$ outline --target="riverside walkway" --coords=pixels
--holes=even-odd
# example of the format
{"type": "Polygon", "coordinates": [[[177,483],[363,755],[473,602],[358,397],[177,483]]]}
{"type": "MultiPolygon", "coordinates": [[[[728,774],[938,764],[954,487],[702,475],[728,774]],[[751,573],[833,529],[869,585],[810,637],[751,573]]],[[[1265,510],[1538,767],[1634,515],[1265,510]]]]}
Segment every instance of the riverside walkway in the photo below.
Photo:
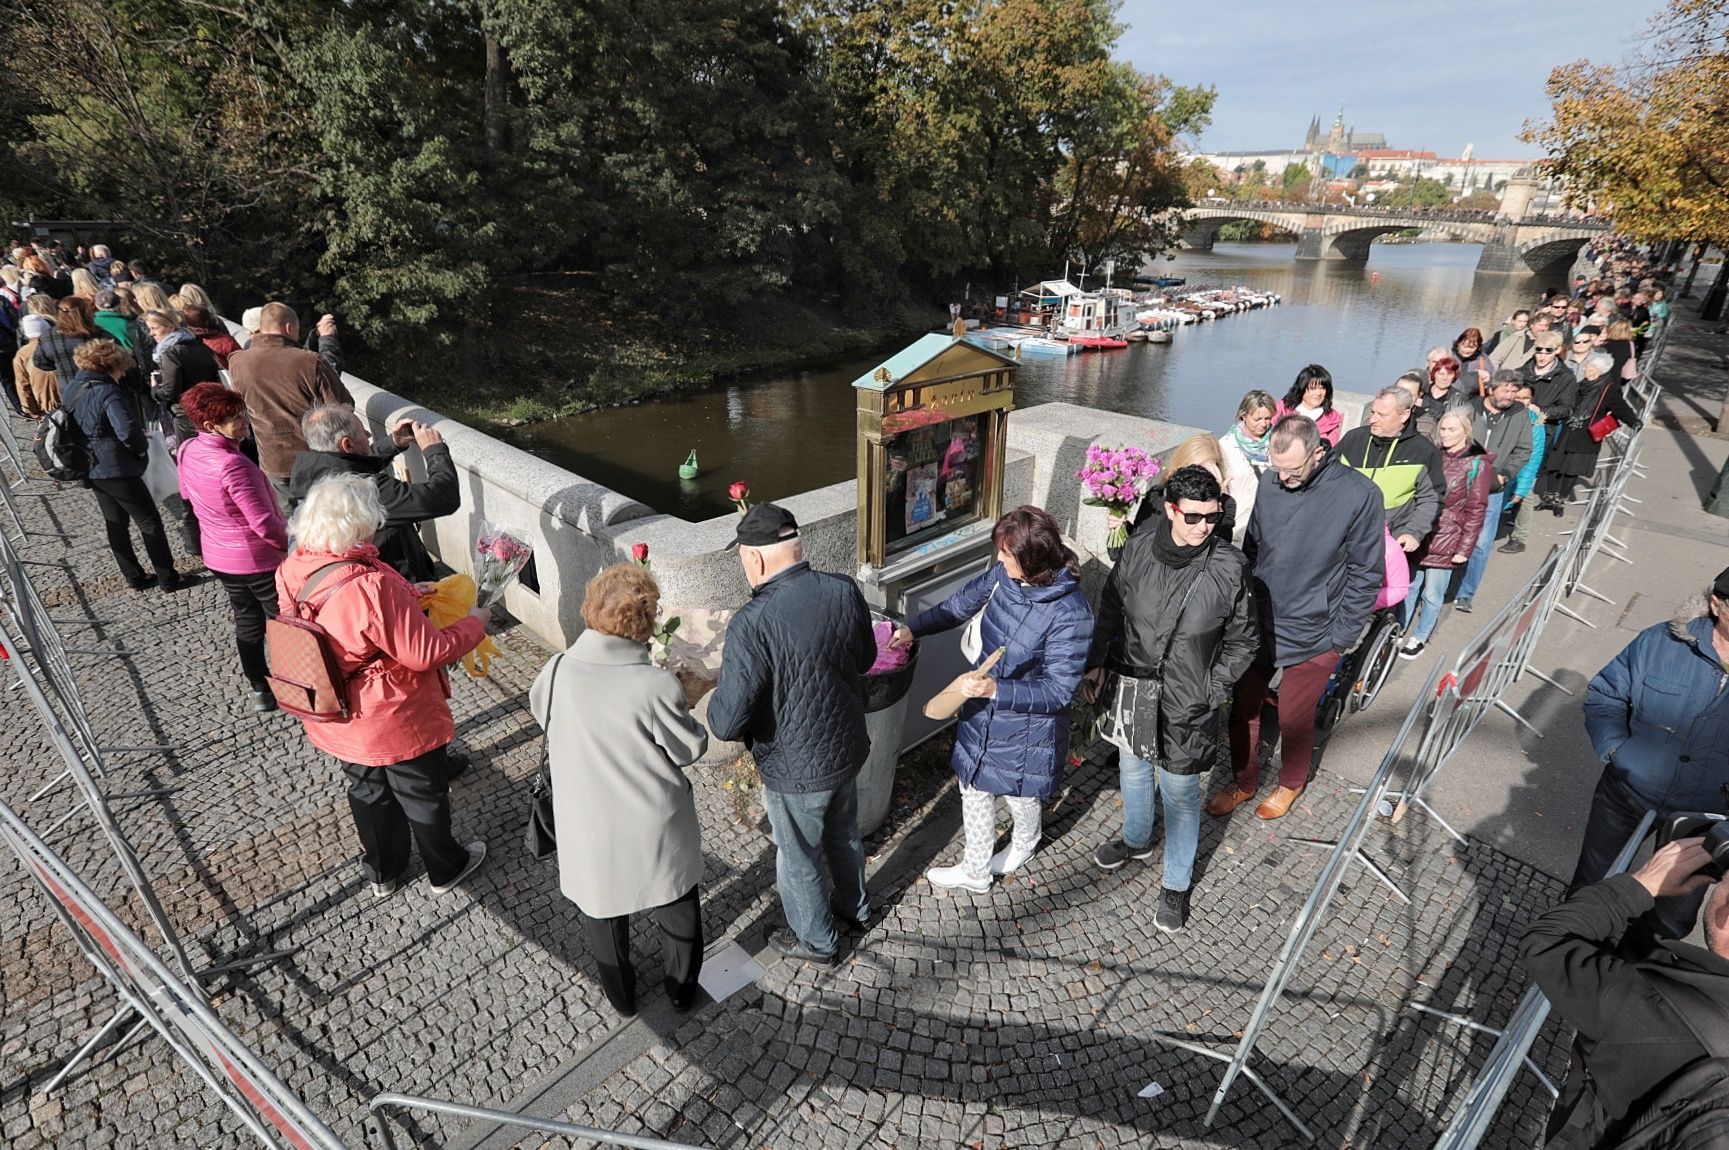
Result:
{"type": "MultiPolygon", "coordinates": [[[[130,592],[115,572],[89,495],[73,489],[19,503],[31,535],[21,541],[33,578],[56,617],[101,619],[78,642],[123,645],[128,657],[72,656],[104,742],[177,744],[172,755],[115,754],[107,765],[113,791],[173,790],[113,805],[171,919],[208,958],[295,948],[292,957],[218,985],[221,1018],[351,1146],[378,1145],[363,1121],[368,1099],[385,1090],[498,1107],[714,1147],[1285,1147],[1293,1131],[1257,1092],[1239,1085],[1210,1129],[1202,1124],[1220,1067],[1146,1038],[1157,1029],[1218,1047],[1242,1029],[1323,857],[1289,838],[1334,836],[1436,658],[1448,660],[1476,629],[1466,617],[1446,618],[1426,659],[1402,665],[1372,711],[1344,720],[1325,749],[1316,780],[1287,820],[1206,820],[1190,930],[1173,938],[1153,929],[1158,862],[1101,873],[1089,854],[1120,825],[1112,754],[1097,748],[1046,815],[1046,842],[1034,863],[984,897],[933,889],[919,875],[959,849],[958,799],[935,754],[913,756],[885,832],[867,843],[878,922],[833,971],[775,960],[764,941],[779,919],[768,840],[737,820],[720,771],[694,774],[705,840],[704,930],[711,941],[739,940],[767,969],[756,985],[683,1016],[649,993],[642,1016],[623,1023],[606,1006],[553,864],[533,861],[520,842],[540,732],[525,711],[526,688],[548,654],[519,628],[504,628],[491,679],[455,681],[458,739],[474,764],[452,790],[457,835],[491,842],[486,869],[444,897],[417,878],[397,897],[376,902],[361,878],[338,769],[308,745],[295,719],[245,712],[222,589],[211,579],[173,596],[130,592]]],[[[1431,1145],[1489,1048],[1491,1040],[1413,1011],[1417,1003],[1503,1025],[1527,982],[1512,953],[1521,925],[1560,896],[1597,772],[1577,710],[1581,685],[1640,628],[1665,617],[1729,561],[1729,523],[1697,511],[1729,442],[1653,427],[1635,516],[1618,522],[1635,564],[1598,561],[1591,582],[1616,604],[1571,602],[1596,628],[1555,618],[1534,661],[1576,697],[1527,679],[1511,699],[1548,737],[1492,715],[1430,798],[1473,842],[1461,847],[1419,814],[1372,831],[1367,849],[1414,897],[1402,906],[1368,874],[1354,870],[1264,1040],[1256,1067],[1332,1147],[1431,1145]]],[[[113,1009],[114,999],[8,854],[0,864],[0,1140],[10,1147],[244,1147],[253,1139],[156,1038],[146,1035],[44,1097],[40,1087],[113,1009]]],[[[6,670],[0,796],[134,923],[118,867],[68,786],[28,802],[60,766],[6,670]]],[[[1661,380],[1673,419],[1715,410],[1724,375],[1701,327],[1682,324],[1661,380]]],[[[397,1128],[398,1145],[567,1147],[569,1140],[411,1112],[397,1128]]],[[[1484,1146],[1528,1147],[1540,1131],[1549,1099],[1527,1074],[1510,1095],[1484,1146]]],[[[1503,601],[1571,521],[1539,516],[1525,556],[1495,555],[1478,603],[1503,601]]],[[[1547,1075],[1563,1071],[1567,1034],[1552,1019],[1531,1054],[1547,1075]]],[[[641,923],[635,942],[643,987],[656,986],[658,943],[641,923]]]]}

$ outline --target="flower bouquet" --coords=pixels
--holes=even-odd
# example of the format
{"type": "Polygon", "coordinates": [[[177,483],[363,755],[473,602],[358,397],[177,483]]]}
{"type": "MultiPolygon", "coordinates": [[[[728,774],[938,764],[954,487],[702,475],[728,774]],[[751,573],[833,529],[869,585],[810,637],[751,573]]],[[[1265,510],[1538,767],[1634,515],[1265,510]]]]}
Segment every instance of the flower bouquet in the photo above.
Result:
{"type": "Polygon", "coordinates": [[[475,576],[478,605],[488,607],[499,601],[505,590],[532,557],[532,552],[527,544],[487,522],[483,522],[477,540],[475,554],[475,576]]]}
{"type": "Polygon", "coordinates": [[[1145,494],[1160,471],[1160,463],[1144,450],[1133,447],[1113,449],[1094,444],[1087,449],[1085,465],[1076,473],[1089,495],[1083,501],[1086,505],[1104,507],[1110,515],[1111,527],[1107,543],[1110,548],[1120,548],[1126,543],[1129,532],[1129,515],[1145,494]]]}

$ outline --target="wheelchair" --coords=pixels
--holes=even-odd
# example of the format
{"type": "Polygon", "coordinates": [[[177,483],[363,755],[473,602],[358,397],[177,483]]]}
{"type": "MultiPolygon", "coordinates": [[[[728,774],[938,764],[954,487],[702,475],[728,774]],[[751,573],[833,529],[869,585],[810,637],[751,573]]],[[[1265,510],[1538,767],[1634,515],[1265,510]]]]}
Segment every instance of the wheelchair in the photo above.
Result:
{"type": "Polygon", "coordinates": [[[1317,712],[1317,729],[1330,731],[1343,716],[1365,710],[1372,704],[1387,681],[1397,660],[1397,652],[1403,633],[1400,603],[1373,612],[1357,643],[1341,657],[1322,693],[1317,712]]]}

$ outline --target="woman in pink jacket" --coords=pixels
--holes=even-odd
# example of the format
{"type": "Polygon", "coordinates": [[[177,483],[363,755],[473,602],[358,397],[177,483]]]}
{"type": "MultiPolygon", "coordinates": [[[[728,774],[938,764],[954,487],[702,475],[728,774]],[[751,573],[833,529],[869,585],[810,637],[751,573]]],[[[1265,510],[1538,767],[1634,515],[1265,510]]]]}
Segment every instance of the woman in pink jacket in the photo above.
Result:
{"type": "Polygon", "coordinates": [[[265,620],[277,613],[275,573],[287,553],[287,525],[266,476],[238,447],[250,431],[244,400],[218,383],[200,383],[181,394],[180,406],[197,434],[180,446],[177,459],[180,493],[201,526],[200,548],[205,565],[224,586],[232,610],[242,671],[251,687],[251,707],[256,714],[275,710],[278,706],[266,682],[265,620]]]}
{"type": "Polygon", "coordinates": [[[1320,364],[1310,364],[1302,369],[1277,409],[1275,421],[1289,414],[1301,414],[1315,423],[1323,439],[1336,448],[1342,433],[1342,414],[1333,407],[1334,388],[1331,374],[1320,364]]]}
{"type": "Polygon", "coordinates": [[[435,893],[444,893],[467,877],[485,857],[486,843],[476,840],[465,848],[452,837],[448,787],[455,769],[447,750],[455,734],[445,667],[475,648],[485,638],[488,609],[478,607],[446,629],[434,626],[420,607],[417,588],[379,559],[372,538],[385,521],[377,487],[370,476],[340,473],[314,483],[292,521],[296,547],[276,572],[280,602],[305,604],[325,633],[347,684],[349,718],[304,724],[311,743],[343,763],[350,807],[363,850],[362,867],[378,898],[395,893],[408,871],[410,840],[418,847],[435,893]]]}

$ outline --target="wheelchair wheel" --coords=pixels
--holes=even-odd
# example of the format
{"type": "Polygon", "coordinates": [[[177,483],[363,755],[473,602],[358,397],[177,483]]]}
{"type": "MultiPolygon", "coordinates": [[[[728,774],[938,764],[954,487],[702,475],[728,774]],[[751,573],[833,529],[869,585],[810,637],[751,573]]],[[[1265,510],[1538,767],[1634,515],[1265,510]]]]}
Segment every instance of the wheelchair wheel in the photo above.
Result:
{"type": "Polygon", "coordinates": [[[1389,677],[1396,662],[1401,630],[1392,612],[1387,612],[1377,623],[1363,646],[1362,655],[1350,694],[1350,709],[1353,713],[1365,710],[1372,704],[1389,677]]]}
{"type": "Polygon", "coordinates": [[[1331,730],[1343,716],[1346,712],[1346,698],[1340,694],[1335,694],[1323,702],[1317,715],[1316,725],[1318,730],[1331,730]]]}

